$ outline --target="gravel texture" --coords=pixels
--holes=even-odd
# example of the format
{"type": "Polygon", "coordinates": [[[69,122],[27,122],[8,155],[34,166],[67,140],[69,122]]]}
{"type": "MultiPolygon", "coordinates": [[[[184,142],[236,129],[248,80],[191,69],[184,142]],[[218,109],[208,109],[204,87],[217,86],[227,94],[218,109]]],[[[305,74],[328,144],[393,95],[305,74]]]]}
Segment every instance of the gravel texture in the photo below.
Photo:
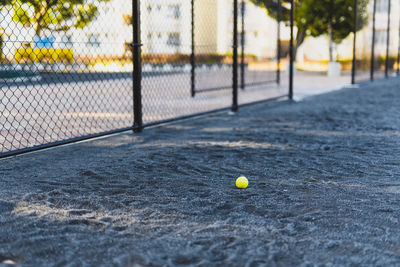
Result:
{"type": "Polygon", "coordinates": [[[383,266],[400,265],[400,85],[398,77],[305,99],[296,103],[287,101],[259,104],[243,108],[236,115],[229,115],[225,112],[148,129],[139,135],[129,133],[6,159],[0,161],[0,263],[13,262],[29,266],[47,265],[88,266],[171,266],[186,265],[201,266],[378,265],[383,266]],[[235,178],[244,174],[249,180],[249,187],[243,191],[235,188],[235,178]]]}

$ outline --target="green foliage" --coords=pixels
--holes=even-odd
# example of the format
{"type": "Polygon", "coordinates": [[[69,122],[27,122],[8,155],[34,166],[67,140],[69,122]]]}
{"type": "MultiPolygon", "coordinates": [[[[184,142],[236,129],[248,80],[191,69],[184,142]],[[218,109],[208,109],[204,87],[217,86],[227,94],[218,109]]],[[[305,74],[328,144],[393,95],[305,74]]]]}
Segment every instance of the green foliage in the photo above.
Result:
{"type": "MultiPolygon", "coordinates": [[[[329,21],[332,19],[332,38],[334,42],[339,43],[349,35],[354,30],[354,0],[295,0],[295,15],[294,20],[299,32],[298,35],[317,37],[324,34],[328,34],[329,21]]],[[[368,17],[367,11],[367,7],[369,0],[358,0],[357,30],[361,30],[366,25],[368,17]]],[[[250,1],[257,5],[266,8],[269,15],[277,20],[278,8],[278,0],[252,0],[250,1]]],[[[282,0],[282,14],[281,21],[289,22],[290,16],[290,6],[291,0],[282,0]]]]}
{"type": "Polygon", "coordinates": [[[11,2],[11,0],[0,0],[0,8],[2,6],[9,5],[11,2]]]}
{"type": "Polygon", "coordinates": [[[52,32],[67,31],[72,28],[76,28],[80,29],[85,27],[95,18],[98,13],[97,5],[101,2],[108,2],[111,0],[95,0],[97,1],[89,0],[1,0],[2,2],[11,4],[14,12],[13,17],[14,20],[24,26],[34,25],[36,35],[40,36],[43,30],[48,30],[52,32]]]}

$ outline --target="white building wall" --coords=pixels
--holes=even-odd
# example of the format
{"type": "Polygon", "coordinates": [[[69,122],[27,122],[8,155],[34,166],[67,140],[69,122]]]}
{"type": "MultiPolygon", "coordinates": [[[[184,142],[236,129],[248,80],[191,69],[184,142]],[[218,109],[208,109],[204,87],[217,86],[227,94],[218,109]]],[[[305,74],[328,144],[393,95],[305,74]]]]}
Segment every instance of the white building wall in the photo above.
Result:
{"type": "MultiPolygon", "coordinates": [[[[267,11],[264,9],[254,5],[249,0],[245,0],[245,5],[245,53],[255,55],[259,58],[272,58],[276,57],[277,51],[277,34],[278,26],[276,21],[267,15],[267,11]]],[[[232,51],[233,29],[233,4],[232,0],[219,0],[218,5],[218,53],[223,54],[228,53],[232,51]]],[[[290,37],[290,29],[281,24],[281,39],[284,40],[290,37]]],[[[238,30],[239,36],[241,32],[241,10],[239,6],[238,30]]],[[[238,40],[240,44],[240,35],[238,40]]]]}
{"type": "MultiPolygon", "coordinates": [[[[99,14],[96,19],[83,29],[72,29],[67,32],[52,33],[55,38],[54,48],[73,48],[75,56],[87,57],[110,56],[122,56],[127,53],[125,43],[132,42],[132,25],[127,25],[124,19],[124,15],[129,15],[132,11],[131,1],[121,0],[113,0],[108,3],[99,3],[99,14]]],[[[178,53],[189,54],[191,50],[191,1],[185,0],[141,0],[141,36],[143,45],[143,53],[162,54],[171,54],[178,53]],[[171,6],[177,6],[179,10],[179,17],[171,16],[171,6]],[[178,45],[171,44],[171,33],[179,36],[178,45]]],[[[232,0],[195,0],[195,37],[197,53],[211,53],[226,54],[232,52],[233,9],[232,0]]],[[[276,36],[277,26],[275,21],[267,16],[265,10],[255,6],[246,0],[245,26],[246,36],[246,53],[256,55],[260,57],[274,57],[276,53],[276,36]]],[[[1,14],[3,18],[0,25],[5,29],[6,45],[4,53],[13,57],[15,48],[21,47],[21,42],[32,42],[34,34],[33,28],[25,28],[12,21],[12,13],[4,9],[1,14]]],[[[282,27],[282,40],[289,31],[287,27],[282,27]]],[[[240,30],[240,17],[239,19],[239,32],[240,30]]]]}
{"type": "MultiPolygon", "coordinates": [[[[191,42],[191,10],[190,1],[184,0],[146,0],[141,2],[142,18],[142,37],[144,45],[143,50],[144,53],[168,54],[179,53],[189,54],[191,42]],[[167,44],[168,34],[172,32],[180,33],[181,43],[180,47],[172,47],[167,44]],[[180,5],[181,16],[179,20],[174,20],[168,17],[167,9],[171,5],[180,5]]],[[[233,10],[233,4],[232,0],[195,0],[195,33],[196,53],[203,54],[227,54],[232,52],[233,10]]],[[[247,0],[246,3],[245,22],[246,42],[246,53],[255,55],[259,57],[265,57],[272,58],[276,56],[277,31],[277,25],[276,21],[266,15],[266,10],[252,4],[247,0]]],[[[289,28],[281,24],[281,33],[282,39],[289,38],[289,28]]],[[[239,19],[239,32],[240,30],[240,17],[239,19]]]]}
{"type": "MultiPolygon", "coordinates": [[[[113,0],[108,3],[99,4],[99,12],[98,18],[82,30],[72,29],[66,33],[54,33],[56,41],[54,45],[55,48],[73,48],[75,56],[122,56],[127,53],[125,43],[132,41],[132,25],[125,25],[124,16],[132,13],[131,1],[121,0],[113,0]]],[[[143,53],[166,54],[182,53],[189,54],[191,50],[191,1],[185,0],[141,0],[142,33],[143,53]],[[171,6],[179,6],[179,16],[171,16],[171,6]],[[171,44],[171,33],[179,36],[177,44],[171,44]]],[[[231,53],[232,49],[233,9],[232,0],[195,0],[195,23],[196,53],[213,53],[224,54],[231,53]]],[[[246,0],[245,26],[246,54],[253,54],[260,58],[272,58],[276,56],[276,47],[277,25],[275,21],[266,15],[266,10],[255,6],[246,0]]],[[[2,52],[12,60],[16,48],[20,48],[23,42],[32,42],[34,34],[33,28],[26,28],[12,21],[12,12],[4,8],[0,12],[0,27],[3,28],[5,45],[2,52]]],[[[323,36],[316,38],[307,38],[298,51],[298,60],[309,59],[319,60],[328,58],[328,50],[329,46],[327,36],[323,36]]],[[[377,31],[376,54],[384,54],[386,47],[386,36],[387,18],[385,13],[388,0],[378,0],[378,11],[376,17],[376,27],[377,31]]],[[[392,1],[390,53],[396,55],[399,41],[398,31],[399,27],[400,1],[392,1]]],[[[368,45],[371,41],[372,26],[370,22],[363,30],[357,33],[357,51],[360,56],[367,57],[370,52],[368,45]]],[[[352,57],[352,34],[335,48],[339,59],[348,59],[352,57]]],[[[289,27],[281,24],[281,40],[289,40],[289,27]]],[[[372,0],[369,7],[370,17],[372,12],[372,0]]],[[[239,19],[239,33],[240,31],[240,17],[239,19]]]]}
{"type": "Polygon", "coordinates": [[[132,26],[127,25],[124,20],[124,14],[131,14],[132,7],[128,0],[113,0],[108,3],[101,3],[98,5],[99,13],[98,18],[83,29],[73,29],[65,35],[71,36],[71,40],[73,44],[74,53],[77,55],[86,56],[122,56],[125,52],[125,43],[132,41],[132,26]]]}
{"type": "MultiPolygon", "coordinates": [[[[246,36],[245,53],[253,54],[260,58],[275,58],[277,54],[277,34],[278,28],[277,21],[266,15],[266,10],[256,6],[247,1],[246,3],[245,24],[245,28],[246,36]]],[[[285,36],[288,29],[282,28],[282,35],[285,36]]]]}
{"type": "Polygon", "coordinates": [[[217,15],[218,17],[217,24],[218,22],[217,29],[217,53],[222,54],[226,54],[232,52],[232,44],[233,46],[232,37],[233,24],[232,17],[232,0],[218,0],[218,5],[217,9],[218,11],[217,15]]]}
{"type": "Polygon", "coordinates": [[[141,34],[143,45],[143,53],[161,54],[190,53],[191,48],[190,44],[191,36],[191,5],[190,1],[184,0],[146,0],[141,2],[141,20],[142,30],[141,34]],[[178,11],[176,14],[173,10],[178,7],[178,11]]]}

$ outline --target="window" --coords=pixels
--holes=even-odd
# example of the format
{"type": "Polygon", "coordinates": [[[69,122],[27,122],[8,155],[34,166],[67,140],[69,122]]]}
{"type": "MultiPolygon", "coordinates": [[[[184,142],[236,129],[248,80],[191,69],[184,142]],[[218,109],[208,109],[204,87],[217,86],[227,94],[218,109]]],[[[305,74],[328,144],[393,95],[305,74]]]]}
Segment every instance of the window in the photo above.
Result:
{"type": "Polygon", "coordinates": [[[147,8],[148,13],[151,13],[152,9],[151,5],[148,5],[147,8]]]}
{"type": "Polygon", "coordinates": [[[377,0],[376,5],[376,10],[377,12],[386,13],[388,12],[388,7],[389,3],[388,0],[377,0]]]}
{"type": "Polygon", "coordinates": [[[245,16],[246,12],[246,3],[242,2],[241,4],[240,2],[240,6],[239,8],[240,12],[240,16],[245,16]]]}
{"type": "Polygon", "coordinates": [[[240,32],[240,34],[238,36],[238,41],[241,46],[242,43],[242,36],[243,38],[243,44],[246,45],[246,33],[240,32]]]}
{"type": "Polygon", "coordinates": [[[148,33],[147,38],[150,42],[152,38],[152,34],[150,33],[148,33]]]}
{"type": "Polygon", "coordinates": [[[158,5],[157,7],[157,11],[160,12],[161,10],[161,5],[158,5]]]}
{"type": "Polygon", "coordinates": [[[87,46],[94,47],[100,47],[99,35],[97,34],[88,34],[87,37],[88,37],[88,41],[87,46]]]}
{"type": "Polygon", "coordinates": [[[176,47],[181,45],[180,38],[180,34],[178,33],[169,33],[168,35],[167,44],[168,46],[172,46],[176,47]]]}
{"type": "Polygon", "coordinates": [[[387,31],[385,30],[376,30],[375,43],[379,45],[384,45],[386,44],[387,36],[387,31]]]}
{"type": "Polygon", "coordinates": [[[62,42],[66,48],[71,48],[73,45],[72,41],[72,37],[67,35],[64,35],[62,38],[62,42]]]}
{"type": "Polygon", "coordinates": [[[168,10],[167,17],[170,18],[175,19],[179,19],[180,17],[180,6],[178,5],[170,5],[168,6],[168,10]]]}

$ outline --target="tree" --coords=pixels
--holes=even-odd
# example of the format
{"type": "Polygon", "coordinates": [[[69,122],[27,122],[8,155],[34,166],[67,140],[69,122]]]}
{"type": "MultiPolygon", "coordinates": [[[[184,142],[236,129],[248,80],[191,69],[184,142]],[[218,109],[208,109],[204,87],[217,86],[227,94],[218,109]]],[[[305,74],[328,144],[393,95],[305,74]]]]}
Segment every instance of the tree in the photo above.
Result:
{"type": "MultiPolygon", "coordinates": [[[[295,55],[298,47],[304,42],[305,37],[310,36],[316,37],[321,35],[330,33],[331,39],[334,43],[339,43],[349,35],[354,30],[354,0],[293,0],[295,3],[295,10],[294,23],[297,28],[297,32],[295,50],[295,55]]],[[[358,0],[357,13],[357,31],[361,30],[366,24],[368,19],[367,8],[369,0],[358,0]]],[[[249,0],[257,5],[267,9],[267,14],[276,19],[278,15],[278,0],[249,0]]],[[[290,19],[290,4],[292,0],[281,0],[282,4],[281,11],[281,20],[288,23],[290,19]]]]}
{"type": "Polygon", "coordinates": [[[4,33],[0,32],[0,60],[3,60],[3,44],[4,46],[3,38],[3,34],[4,33]]]}
{"type": "MultiPolygon", "coordinates": [[[[36,35],[40,37],[43,30],[48,30],[52,32],[65,32],[72,28],[82,29],[90,23],[95,18],[98,13],[98,8],[96,5],[100,2],[108,2],[111,0],[96,0],[96,2],[89,0],[9,0],[8,2],[11,2],[12,8],[14,12],[13,16],[13,20],[24,26],[29,26],[33,25],[35,30],[36,35]]],[[[4,3],[8,0],[0,0],[4,3]]]]}

